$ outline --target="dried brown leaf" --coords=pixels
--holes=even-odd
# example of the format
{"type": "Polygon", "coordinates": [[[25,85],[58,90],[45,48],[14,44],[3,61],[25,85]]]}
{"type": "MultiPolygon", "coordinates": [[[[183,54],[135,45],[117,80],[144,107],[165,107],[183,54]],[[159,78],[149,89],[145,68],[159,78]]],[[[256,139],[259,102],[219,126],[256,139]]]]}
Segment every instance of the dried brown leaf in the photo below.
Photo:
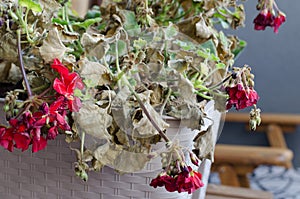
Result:
{"type": "Polygon", "coordinates": [[[0,58],[3,60],[15,63],[18,61],[17,43],[16,35],[15,35],[12,33],[8,32],[3,35],[2,36],[0,32],[0,58]]]}
{"type": "Polygon", "coordinates": [[[110,83],[109,76],[109,69],[107,68],[103,65],[97,62],[93,62],[86,59],[81,59],[78,64],[80,68],[80,76],[84,78],[90,80],[97,85],[101,86],[105,84],[109,84],[110,83]]]}
{"type": "Polygon", "coordinates": [[[61,40],[59,36],[59,32],[58,32],[57,28],[53,28],[55,29],[50,30],[48,34],[46,39],[43,41],[43,45],[39,48],[40,52],[40,53],[42,57],[46,63],[52,62],[55,58],[62,59],[65,53],[65,52],[69,49],[65,47],[61,40]]]}
{"type": "Polygon", "coordinates": [[[100,108],[100,107],[90,102],[84,102],[83,105],[78,113],[73,113],[73,117],[77,124],[79,129],[90,135],[96,139],[102,139],[109,140],[110,136],[107,130],[107,129],[112,123],[112,116],[107,113],[107,109],[100,108]]]}
{"type": "Polygon", "coordinates": [[[84,33],[82,36],[81,41],[81,43],[85,49],[87,56],[93,56],[97,58],[98,59],[100,59],[106,54],[110,47],[108,43],[108,42],[105,41],[104,36],[105,35],[95,34],[92,35],[88,33],[84,33]]]}

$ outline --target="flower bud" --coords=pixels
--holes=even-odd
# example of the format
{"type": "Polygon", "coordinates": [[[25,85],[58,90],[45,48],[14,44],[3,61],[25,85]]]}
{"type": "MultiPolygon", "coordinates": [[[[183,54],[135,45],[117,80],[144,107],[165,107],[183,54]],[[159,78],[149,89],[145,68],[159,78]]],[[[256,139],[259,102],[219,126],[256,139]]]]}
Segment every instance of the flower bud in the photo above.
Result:
{"type": "Polygon", "coordinates": [[[3,107],[4,112],[8,112],[9,110],[10,109],[8,104],[5,104],[3,107]]]}
{"type": "Polygon", "coordinates": [[[199,166],[199,160],[193,152],[191,152],[189,153],[191,161],[194,165],[199,166]]]}

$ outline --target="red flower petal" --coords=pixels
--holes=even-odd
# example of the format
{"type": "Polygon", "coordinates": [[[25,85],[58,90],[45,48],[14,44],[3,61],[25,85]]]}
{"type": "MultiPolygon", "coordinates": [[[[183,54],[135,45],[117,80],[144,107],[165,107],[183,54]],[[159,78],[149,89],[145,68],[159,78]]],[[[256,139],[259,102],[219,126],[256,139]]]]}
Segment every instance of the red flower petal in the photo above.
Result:
{"type": "Polygon", "coordinates": [[[39,151],[39,150],[43,150],[46,146],[47,144],[47,140],[43,137],[41,135],[40,139],[37,139],[33,138],[32,145],[32,151],[33,153],[39,151]]]}
{"type": "Polygon", "coordinates": [[[53,87],[59,94],[64,95],[68,94],[69,96],[69,93],[67,93],[67,88],[65,84],[60,80],[56,78],[53,83],[53,87]]]}
{"type": "Polygon", "coordinates": [[[17,133],[15,134],[14,135],[15,147],[19,149],[23,149],[21,150],[23,151],[27,150],[31,141],[30,136],[29,138],[28,134],[24,133],[17,133]]]}
{"type": "Polygon", "coordinates": [[[63,65],[60,61],[61,60],[55,59],[54,58],[53,65],[52,63],[51,68],[55,69],[61,76],[64,76],[68,74],[69,72],[68,68],[63,65]]]}

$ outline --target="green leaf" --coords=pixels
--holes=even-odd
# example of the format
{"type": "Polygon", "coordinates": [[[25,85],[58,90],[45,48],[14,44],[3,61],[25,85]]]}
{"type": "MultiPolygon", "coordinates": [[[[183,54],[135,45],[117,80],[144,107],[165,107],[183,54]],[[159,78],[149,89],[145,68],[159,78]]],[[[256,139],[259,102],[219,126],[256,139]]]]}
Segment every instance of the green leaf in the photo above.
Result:
{"type": "Polygon", "coordinates": [[[176,40],[172,43],[179,45],[183,50],[187,51],[191,50],[195,50],[196,49],[195,45],[191,42],[178,40],[176,40]]]}
{"type": "Polygon", "coordinates": [[[138,50],[142,49],[147,43],[147,41],[140,38],[138,40],[134,40],[134,42],[133,47],[138,50]]]}
{"type": "Polygon", "coordinates": [[[226,67],[227,66],[223,63],[217,63],[216,66],[216,68],[221,69],[225,69],[226,67]]]}
{"type": "Polygon", "coordinates": [[[90,19],[99,18],[101,15],[101,13],[98,6],[97,9],[94,9],[94,6],[93,9],[87,11],[87,14],[85,16],[86,19],[90,19]]]}
{"type": "Polygon", "coordinates": [[[172,25],[169,25],[165,30],[165,37],[168,41],[169,40],[171,39],[178,34],[178,32],[176,28],[172,25]]]}
{"type": "Polygon", "coordinates": [[[226,37],[222,31],[220,31],[219,36],[221,42],[224,47],[224,49],[228,49],[229,48],[228,41],[227,37],[226,37]]]}
{"type": "Polygon", "coordinates": [[[19,5],[23,7],[27,7],[25,8],[30,9],[33,11],[38,13],[41,12],[42,12],[42,6],[41,8],[40,4],[37,3],[32,0],[19,0],[19,5]]]}
{"type": "Polygon", "coordinates": [[[124,23],[123,25],[125,30],[128,32],[129,36],[134,36],[138,35],[141,31],[141,30],[137,22],[134,12],[125,10],[123,10],[122,13],[124,16],[124,23]]]}
{"type": "Polygon", "coordinates": [[[209,56],[210,55],[206,52],[202,50],[197,50],[196,52],[198,56],[200,56],[204,58],[205,59],[207,59],[209,56]]]}
{"type": "Polygon", "coordinates": [[[210,53],[216,56],[217,56],[217,51],[215,45],[211,39],[201,44],[201,47],[204,49],[209,49],[210,53]]]}
{"type": "MultiPolygon", "coordinates": [[[[120,40],[117,42],[118,46],[118,55],[121,56],[126,54],[127,53],[126,42],[125,42],[121,40],[120,40]]],[[[111,44],[110,46],[110,50],[109,50],[111,54],[115,55],[115,52],[116,44],[111,44]]]]}
{"type": "Polygon", "coordinates": [[[86,29],[93,24],[96,23],[100,22],[102,19],[103,18],[98,17],[97,18],[89,19],[84,20],[86,21],[80,22],[76,22],[72,24],[72,25],[80,27],[86,29]]]}
{"type": "Polygon", "coordinates": [[[74,96],[79,97],[83,96],[82,92],[80,92],[82,91],[76,88],[75,90],[74,88],[74,96]]]}
{"type": "Polygon", "coordinates": [[[53,18],[52,21],[52,23],[60,24],[61,25],[69,25],[69,23],[65,20],[64,20],[57,18],[53,18]]]}
{"type": "Polygon", "coordinates": [[[246,47],[247,43],[247,42],[243,40],[239,40],[237,47],[234,49],[233,49],[232,53],[234,54],[235,58],[236,59],[244,49],[246,47]]]}

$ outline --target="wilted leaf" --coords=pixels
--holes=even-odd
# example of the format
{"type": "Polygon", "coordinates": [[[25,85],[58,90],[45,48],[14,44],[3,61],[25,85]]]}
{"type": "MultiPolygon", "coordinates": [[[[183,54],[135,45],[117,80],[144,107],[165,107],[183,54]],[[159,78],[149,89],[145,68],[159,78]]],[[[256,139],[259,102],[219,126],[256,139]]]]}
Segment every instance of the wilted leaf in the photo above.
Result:
{"type": "Polygon", "coordinates": [[[45,61],[47,63],[52,62],[55,58],[62,59],[65,53],[65,52],[69,49],[65,47],[60,38],[59,35],[57,28],[53,28],[55,29],[50,30],[48,34],[46,39],[43,41],[43,45],[39,48],[40,53],[42,57],[45,61]]]}
{"type": "MultiPolygon", "coordinates": [[[[190,18],[182,21],[177,24],[178,28],[179,26],[180,32],[181,32],[193,39],[200,43],[207,41],[207,39],[202,37],[198,36],[199,34],[196,29],[197,28],[196,25],[201,19],[201,17],[197,16],[190,18]]],[[[199,30],[199,27],[198,28],[199,30]]]]}
{"type": "Polygon", "coordinates": [[[202,16],[200,20],[200,22],[199,20],[196,24],[196,36],[202,38],[207,39],[212,35],[212,31],[210,27],[206,24],[204,19],[203,18],[202,16]]]}
{"type": "Polygon", "coordinates": [[[80,130],[80,131],[84,131],[85,133],[90,135],[96,139],[104,139],[109,140],[111,136],[109,134],[107,130],[107,129],[112,123],[112,119],[111,115],[108,114],[106,109],[101,108],[98,106],[90,102],[84,102],[82,107],[81,108],[78,113],[73,112],[73,117],[80,130]]]}
{"type": "Polygon", "coordinates": [[[129,143],[129,139],[127,134],[119,129],[117,133],[116,132],[117,141],[121,144],[128,147],[130,146],[129,143]]]}
{"type": "Polygon", "coordinates": [[[178,31],[176,27],[172,24],[171,24],[164,30],[165,34],[165,38],[168,40],[173,39],[173,37],[175,37],[178,33],[178,31]]]}
{"type": "Polygon", "coordinates": [[[144,168],[147,162],[151,160],[148,158],[148,154],[134,152],[123,150],[121,152],[115,160],[114,163],[114,168],[119,171],[122,172],[130,173],[134,172],[139,171],[144,168]]]}
{"type": "Polygon", "coordinates": [[[51,18],[52,18],[54,13],[58,11],[61,6],[56,0],[39,0],[39,2],[41,5],[41,6],[43,9],[42,16],[45,23],[49,22],[51,18]]]}
{"type": "Polygon", "coordinates": [[[180,95],[185,101],[185,102],[193,104],[197,103],[196,102],[196,95],[194,93],[194,87],[190,80],[189,80],[186,78],[181,74],[179,76],[178,88],[180,95]]]}
{"type": "Polygon", "coordinates": [[[97,160],[101,162],[101,164],[110,166],[115,164],[114,163],[115,159],[118,157],[122,150],[123,149],[122,146],[118,145],[114,145],[108,142],[98,147],[94,152],[94,156],[97,160]]]}
{"type": "MultiPolygon", "coordinates": [[[[127,46],[126,42],[122,41],[123,40],[118,40],[117,43],[118,51],[118,55],[120,56],[124,55],[128,53],[127,50],[126,46],[127,46]]],[[[109,54],[116,55],[116,43],[114,43],[110,45],[109,54]]]]}
{"type": "MultiPolygon", "coordinates": [[[[153,125],[147,117],[143,110],[141,109],[137,109],[134,114],[133,117],[133,137],[139,138],[139,137],[143,138],[152,136],[159,133],[156,130],[153,125]]],[[[153,120],[158,126],[162,131],[168,127],[169,126],[162,118],[154,109],[150,104],[149,102],[150,96],[150,92],[146,92],[139,94],[139,95],[141,99],[145,99],[148,101],[144,101],[144,105],[147,110],[151,116],[153,120]]]]}
{"type": "Polygon", "coordinates": [[[141,31],[140,27],[137,22],[134,12],[126,10],[121,10],[123,11],[119,13],[121,14],[124,21],[124,25],[123,23],[124,28],[128,33],[129,36],[135,36],[139,35],[141,31]]]}
{"type": "Polygon", "coordinates": [[[188,68],[189,63],[186,60],[182,59],[178,59],[176,60],[169,60],[168,62],[168,66],[174,69],[180,73],[184,73],[188,68]]]}
{"type": "Polygon", "coordinates": [[[0,82],[9,82],[15,84],[20,80],[22,79],[22,77],[20,67],[16,66],[16,65],[9,62],[1,62],[0,65],[0,82]]]}
{"type": "Polygon", "coordinates": [[[108,78],[109,76],[109,71],[106,67],[101,64],[97,62],[88,61],[87,59],[82,59],[84,60],[80,60],[78,64],[80,68],[80,75],[85,79],[91,80],[91,81],[97,85],[101,86],[110,82],[108,78]]]}
{"type": "Polygon", "coordinates": [[[79,34],[77,33],[71,32],[61,31],[60,34],[61,41],[64,43],[72,43],[79,39],[79,34]]]}
{"type": "Polygon", "coordinates": [[[3,35],[0,39],[0,56],[2,60],[16,63],[18,60],[17,43],[16,35],[11,34],[13,33],[8,32],[7,33],[3,35]]]}
{"type": "Polygon", "coordinates": [[[93,35],[86,33],[82,34],[81,43],[85,49],[86,52],[88,56],[93,56],[97,58],[98,59],[100,59],[106,54],[110,47],[108,43],[104,40],[104,36],[99,34],[93,34],[93,35]]]}
{"type": "Polygon", "coordinates": [[[215,145],[218,137],[219,128],[221,119],[221,113],[215,109],[214,101],[212,99],[205,107],[205,111],[207,115],[205,119],[204,120],[204,124],[202,125],[199,133],[194,140],[194,146],[199,152],[198,156],[202,159],[203,158],[208,158],[212,160],[213,161],[215,145]]]}

